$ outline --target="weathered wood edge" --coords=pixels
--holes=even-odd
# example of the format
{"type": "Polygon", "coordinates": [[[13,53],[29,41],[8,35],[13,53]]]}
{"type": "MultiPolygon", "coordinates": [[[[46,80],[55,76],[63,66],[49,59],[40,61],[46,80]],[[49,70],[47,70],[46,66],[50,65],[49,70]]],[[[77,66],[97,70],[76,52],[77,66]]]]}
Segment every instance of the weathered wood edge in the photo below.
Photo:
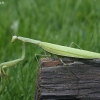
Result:
{"type": "MultiPolygon", "coordinates": [[[[41,88],[40,85],[41,77],[41,73],[44,73],[40,70],[43,70],[44,67],[49,67],[47,68],[52,67],[56,67],[54,66],[58,67],[56,66],[61,65],[63,64],[58,60],[51,59],[47,59],[43,58],[43,60],[42,58],[40,62],[41,64],[40,68],[39,66],[39,70],[38,73],[39,71],[38,76],[37,85],[36,89],[37,87],[35,95],[35,100],[40,100],[44,98],[42,97],[40,97],[41,88]]],[[[100,73],[100,69],[99,65],[100,67],[100,63],[94,62],[93,63],[90,59],[89,61],[85,60],[81,59],[83,60],[78,60],[78,67],[81,65],[81,66],[85,65],[83,66],[87,66],[87,69],[89,65],[89,68],[92,67],[91,69],[94,68],[94,69],[98,68],[100,73]],[[92,62],[92,66],[91,64],[92,62]]],[[[100,92],[99,90],[97,94],[94,93],[95,96],[94,96],[90,94],[90,96],[86,95],[78,95],[77,98],[79,98],[80,100],[84,100],[82,99],[86,100],[90,99],[93,100],[91,99],[95,100],[99,100],[100,98],[99,94],[100,95],[100,92]],[[98,96],[95,95],[97,95],[98,93],[98,96]]],[[[98,79],[94,81],[94,85],[97,85],[98,82],[98,87],[100,91],[100,75],[99,73],[99,77],[97,74],[98,77],[95,79],[98,79]]],[[[70,64],[68,65],[71,66],[71,67],[77,65],[77,63],[73,62],[75,63],[71,64],[73,63],[69,60],[65,61],[67,60],[64,61],[68,63],[66,64],[70,64]],[[70,61],[71,63],[69,63],[70,61]]],[[[87,83],[90,82],[93,84],[93,81],[92,80],[88,80],[88,78],[85,78],[87,83]]],[[[76,98],[74,96],[71,97],[76,98]]],[[[79,81],[82,82],[82,80],[79,81]]],[[[45,98],[47,97],[45,96],[44,96],[45,98]]],[[[80,70],[83,71],[85,70],[80,70]]],[[[80,78],[82,78],[81,76],[80,78]]],[[[55,98],[57,98],[56,96],[55,98]]]]}

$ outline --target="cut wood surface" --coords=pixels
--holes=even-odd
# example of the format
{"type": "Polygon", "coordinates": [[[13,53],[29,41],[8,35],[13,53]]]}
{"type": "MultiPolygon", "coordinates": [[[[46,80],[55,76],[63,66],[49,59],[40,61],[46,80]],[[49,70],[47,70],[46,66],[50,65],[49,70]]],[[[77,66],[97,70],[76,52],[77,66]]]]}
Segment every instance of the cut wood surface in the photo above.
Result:
{"type": "Polygon", "coordinates": [[[94,60],[90,60],[76,59],[64,58],[63,61],[67,64],[67,67],[62,65],[64,64],[62,64],[59,60],[50,59],[46,58],[42,58],[40,61],[40,66],[38,71],[37,88],[36,86],[35,100],[41,100],[45,99],[46,100],[79,100],[100,100],[100,63],[94,60]],[[68,67],[74,74],[70,73],[67,68],[68,67]]]}

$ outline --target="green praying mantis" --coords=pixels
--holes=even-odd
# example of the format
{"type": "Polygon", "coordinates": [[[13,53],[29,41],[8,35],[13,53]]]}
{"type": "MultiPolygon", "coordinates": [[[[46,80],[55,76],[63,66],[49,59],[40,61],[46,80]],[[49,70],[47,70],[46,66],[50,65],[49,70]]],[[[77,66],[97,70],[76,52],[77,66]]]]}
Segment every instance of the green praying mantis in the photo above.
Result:
{"type": "Polygon", "coordinates": [[[95,52],[88,51],[74,48],[63,46],[55,44],[44,42],[37,40],[32,39],[18,36],[12,36],[12,42],[16,42],[14,41],[19,40],[23,42],[23,50],[22,57],[18,59],[11,61],[5,62],[0,64],[0,72],[1,74],[1,70],[5,76],[6,74],[3,69],[6,68],[10,67],[16,64],[24,59],[25,55],[25,42],[26,42],[38,45],[39,46],[46,51],[53,54],[60,56],[71,57],[75,58],[90,59],[96,59],[100,58],[100,54],[95,52]]]}
{"type": "Polygon", "coordinates": [[[14,40],[19,40],[23,42],[26,42],[38,45],[39,46],[46,51],[50,53],[62,56],[69,57],[79,58],[88,59],[93,59],[100,58],[100,54],[98,53],[88,51],[74,48],[63,46],[50,43],[44,42],[40,42],[42,41],[27,38],[18,36],[13,36],[12,38],[12,42],[16,41],[14,40]]]}

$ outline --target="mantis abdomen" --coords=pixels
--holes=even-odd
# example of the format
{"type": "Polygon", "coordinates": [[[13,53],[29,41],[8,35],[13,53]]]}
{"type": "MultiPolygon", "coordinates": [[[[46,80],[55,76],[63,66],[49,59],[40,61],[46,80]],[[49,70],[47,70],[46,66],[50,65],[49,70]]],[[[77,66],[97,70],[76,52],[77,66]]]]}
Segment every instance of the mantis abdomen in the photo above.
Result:
{"type": "Polygon", "coordinates": [[[43,42],[41,42],[40,45],[43,49],[51,53],[58,55],[70,57],[80,58],[89,59],[100,58],[100,54],[98,53],[88,51],[84,50],[82,50],[74,48],[62,46],[49,43],[43,42]]]}

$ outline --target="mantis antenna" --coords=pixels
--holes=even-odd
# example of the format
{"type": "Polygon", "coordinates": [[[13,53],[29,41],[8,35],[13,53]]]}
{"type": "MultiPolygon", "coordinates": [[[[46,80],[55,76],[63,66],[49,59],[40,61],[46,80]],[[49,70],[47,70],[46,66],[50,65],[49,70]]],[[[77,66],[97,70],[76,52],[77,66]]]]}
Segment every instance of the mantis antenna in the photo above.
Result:
{"type": "Polygon", "coordinates": [[[21,61],[25,58],[25,43],[23,41],[22,52],[22,56],[18,59],[6,62],[0,64],[0,75],[2,75],[3,73],[3,75],[7,76],[7,75],[4,70],[4,69],[15,65],[21,61]]]}
{"type": "Polygon", "coordinates": [[[9,29],[10,34],[13,36],[14,35],[9,29]]]}

